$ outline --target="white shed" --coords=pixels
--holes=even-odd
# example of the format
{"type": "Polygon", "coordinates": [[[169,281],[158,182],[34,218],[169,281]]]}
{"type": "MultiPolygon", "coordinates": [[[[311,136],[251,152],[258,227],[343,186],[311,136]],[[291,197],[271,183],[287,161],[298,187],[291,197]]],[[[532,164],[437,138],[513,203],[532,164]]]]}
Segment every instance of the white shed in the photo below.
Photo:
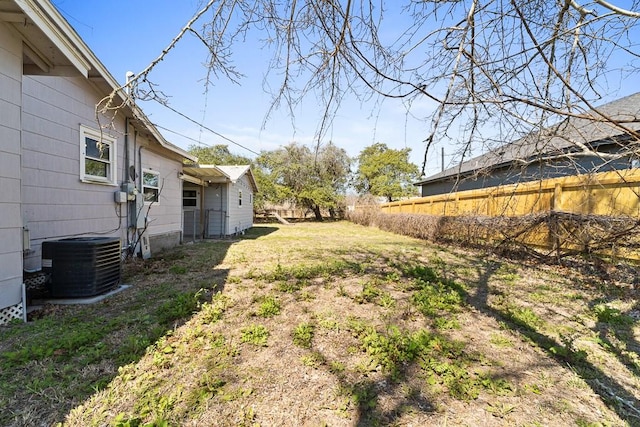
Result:
{"type": "Polygon", "coordinates": [[[253,226],[254,208],[254,196],[258,190],[251,168],[247,165],[235,166],[200,165],[192,167],[184,167],[182,177],[185,181],[183,190],[184,232],[184,240],[203,238],[225,237],[242,233],[253,226]]]}

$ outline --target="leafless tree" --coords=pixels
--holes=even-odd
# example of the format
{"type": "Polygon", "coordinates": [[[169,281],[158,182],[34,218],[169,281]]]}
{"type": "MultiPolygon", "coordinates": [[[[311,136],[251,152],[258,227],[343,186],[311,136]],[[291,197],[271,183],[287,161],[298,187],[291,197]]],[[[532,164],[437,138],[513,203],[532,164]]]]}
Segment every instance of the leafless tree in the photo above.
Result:
{"type": "MultiPolygon", "coordinates": [[[[444,143],[457,150],[459,162],[469,156],[523,136],[561,131],[559,124],[582,119],[596,125],[613,126],[631,138],[624,143],[636,150],[640,116],[619,117],[597,112],[596,106],[610,99],[610,92],[637,76],[639,11],[638,0],[625,9],[601,0],[474,0],[399,0],[394,2],[379,0],[212,0],[202,3],[200,10],[154,61],[131,80],[139,96],[167,102],[153,82],[153,70],[185,35],[195,36],[207,49],[208,83],[224,77],[236,83],[242,79],[242,70],[235,69],[233,57],[240,42],[249,35],[260,38],[273,55],[264,75],[273,96],[272,108],[293,108],[303,99],[314,96],[325,108],[316,138],[320,142],[345,97],[354,96],[364,102],[378,97],[399,99],[412,115],[412,104],[425,101],[434,105],[429,114],[418,118],[430,123],[430,130],[414,149],[424,149],[425,161],[430,146],[444,143]]],[[[593,149],[573,132],[571,156],[594,155],[593,149]]],[[[114,108],[114,101],[104,100],[102,108],[114,108]]]]}

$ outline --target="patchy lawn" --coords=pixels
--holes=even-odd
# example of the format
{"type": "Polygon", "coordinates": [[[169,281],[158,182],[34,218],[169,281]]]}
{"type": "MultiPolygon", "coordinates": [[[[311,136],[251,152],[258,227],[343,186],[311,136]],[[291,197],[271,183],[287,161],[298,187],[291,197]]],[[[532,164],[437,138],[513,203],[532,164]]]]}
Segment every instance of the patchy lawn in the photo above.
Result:
{"type": "Polygon", "coordinates": [[[98,304],[87,306],[46,306],[33,322],[0,327],[0,425],[141,426],[373,426],[377,425],[420,426],[611,426],[640,425],[640,309],[636,284],[617,281],[603,273],[590,275],[569,269],[508,261],[477,252],[439,246],[346,222],[259,226],[237,241],[213,241],[183,246],[144,262],[132,262],[126,266],[126,282],[132,287],[98,304]]]}

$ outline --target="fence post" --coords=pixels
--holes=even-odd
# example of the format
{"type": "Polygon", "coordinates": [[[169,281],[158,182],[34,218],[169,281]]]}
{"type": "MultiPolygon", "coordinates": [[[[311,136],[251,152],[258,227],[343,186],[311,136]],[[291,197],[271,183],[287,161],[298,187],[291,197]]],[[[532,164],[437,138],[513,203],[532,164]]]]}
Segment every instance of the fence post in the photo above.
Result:
{"type": "Polygon", "coordinates": [[[559,224],[560,218],[556,215],[554,213],[562,210],[562,205],[561,201],[562,193],[562,183],[555,183],[551,204],[551,210],[548,224],[549,240],[558,260],[560,259],[562,243],[560,237],[560,228],[559,224]]]}
{"type": "Polygon", "coordinates": [[[561,202],[562,192],[562,184],[560,183],[556,183],[554,189],[551,206],[551,210],[558,211],[562,210],[561,202]]]}
{"type": "Polygon", "coordinates": [[[490,217],[493,216],[493,211],[494,211],[493,207],[494,201],[494,196],[492,192],[488,194],[486,205],[486,215],[490,217]]]}

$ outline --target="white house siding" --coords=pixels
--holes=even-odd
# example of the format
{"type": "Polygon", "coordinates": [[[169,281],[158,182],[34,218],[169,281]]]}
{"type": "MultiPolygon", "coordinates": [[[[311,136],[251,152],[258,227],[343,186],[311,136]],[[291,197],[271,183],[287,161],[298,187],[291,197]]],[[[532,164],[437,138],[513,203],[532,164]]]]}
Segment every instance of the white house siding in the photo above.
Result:
{"type": "Polygon", "coordinates": [[[228,216],[229,220],[227,224],[227,235],[234,234],[245,230],[253,226],[253,190],[247,175],[243,175],[240,179],[229,185],[228,198],[228,216]],[[239,204],[239,192],[242,191],[242,205],[239,204]]]}
{"type": "MultiPolygon", "coordinates": [[[[81,235],[98,235],[119,237],[123,244],[127,243],[128,205],[115,203],[114,194],[126,178],[124,133],[125,119],[120,115],[114,123],[115,130],[102,130],[116,140],[116,185],[88,183],[80,181],[80,124],[98,130],[95,118],[95,105],[103,96],[85,78],[71,78],[34,76],[24,78],[23,93],[23,205],[24,217],[31,232],[32,252],[25,260],[28,269],[40,269],[42,241],[81,235]]],[[[180,158],[170,159],[151,150],[158,146],[141,137],[135,138],[130,127],[129,148],[129,162],[137,165],[137,173],[140,178],[143,168],[158,171],[162,187],[159,203],[153,204],[149,210],[146,205],[143,212],[148,216],[148,232],[152,251],[177,244],[181,237],[181,206],[182,184],[178,177],[181,166],[180,158]]],[[[136,182],[138,189],[142,191],[141,182],[136,182]]]]}
{"type": "MultiPolygon", "coordinates": [[[[102,97],[86,79],[43,76],[25,76],[23,82],[23,133],[22,138],[23,152],[23,215],[31,233],[32,253],[24,259],[27,269],[39,269],[41,262],[41,245],[43,241],[80,235],[98,235],[119,237],[126,242],[126,206],[114,204],[114,193],[119,186],[80,182],[80,123],[96,130],[94,106],[102,97]]],[[[123,119],[115,123],[117,130],[105,132],[117,139],[116,150],[116,183],[121,181],[123,158],[123,119]]]]}
{"type": "Polygon", "coordinates": [[[182,230],[182,182],[179,178],[179,173],[182,169],[182,164],[180,160],[171,160],[148,149],[143,148],[139,153],[143,170],[150,170],[159,173],[159,183],[160,189],[158,202],[145,205],[145,213],[147,214],[148,228],[152,251],[164,249],[180,243],[182,230]]]}
{"type": "Polygon", "coordinates": [[[22,300],[21,292],[22,280],[22,218],[20,206],[21,198],[21,174],[20,167],[21,161],[20,138],[21,108],[22,52],[22,41],[16,38],[6,25],[0,22],[0,243],[0,309],[17,304],[22,300]]]}

